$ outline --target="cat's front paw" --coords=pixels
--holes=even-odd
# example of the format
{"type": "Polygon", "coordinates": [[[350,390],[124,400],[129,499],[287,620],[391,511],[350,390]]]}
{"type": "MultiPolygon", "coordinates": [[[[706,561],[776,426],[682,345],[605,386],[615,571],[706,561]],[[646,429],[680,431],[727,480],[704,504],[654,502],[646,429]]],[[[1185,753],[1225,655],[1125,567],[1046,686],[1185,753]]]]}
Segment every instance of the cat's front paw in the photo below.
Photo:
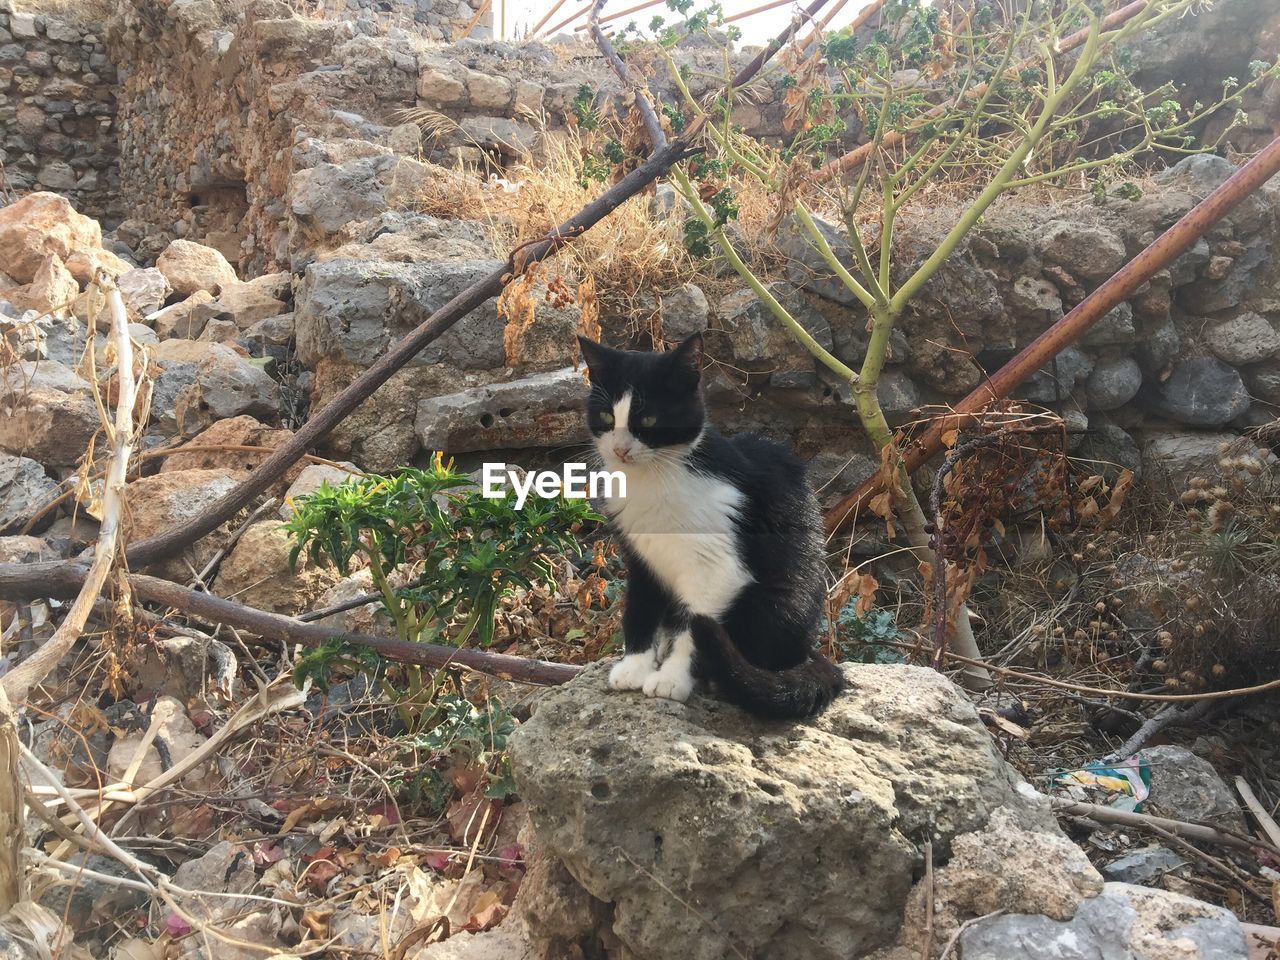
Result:
{"type": "Polygon", "coordinates": [[[649,674],[643,684],[643,691],[646,696],[673,700],[679,702],[686,702],[694,690],[694,680],[687,669],[664,669],[649,674]]]}
{"type": "Polygon", "coordinates": [[[635,654],[627,654],[611,669],[608,682],[610,687],[615,690],[639,690],[644,687],[647,679],[655,672],[655,658],[651,652],[635,654]]]}

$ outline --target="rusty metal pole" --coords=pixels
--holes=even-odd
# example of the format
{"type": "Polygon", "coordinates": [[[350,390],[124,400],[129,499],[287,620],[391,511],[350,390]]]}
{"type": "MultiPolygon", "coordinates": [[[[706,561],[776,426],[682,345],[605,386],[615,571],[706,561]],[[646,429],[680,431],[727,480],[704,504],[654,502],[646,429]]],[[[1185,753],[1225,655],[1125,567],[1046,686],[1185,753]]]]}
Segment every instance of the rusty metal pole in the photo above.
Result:
{"type": "MultiPolygon", "coordinates": [[[[1098,322],[1104,315],[1132,295],[1140,286],[1190,248],[1205,232],[1280,171],[1280,132],[1272,142],[1063,317],[955,406],[953,414],[935,419],[922,435],[910,440],[903,454],[907,471],[913,471],[942,449],[941,436],[948,430],[965,426],[971,417],[993,401],[1002,399],[1098,322]]],[[[837,532],[879,488],[874,476],[846,496],[829,511],[826,518],[828,534],[837,532]]]]}

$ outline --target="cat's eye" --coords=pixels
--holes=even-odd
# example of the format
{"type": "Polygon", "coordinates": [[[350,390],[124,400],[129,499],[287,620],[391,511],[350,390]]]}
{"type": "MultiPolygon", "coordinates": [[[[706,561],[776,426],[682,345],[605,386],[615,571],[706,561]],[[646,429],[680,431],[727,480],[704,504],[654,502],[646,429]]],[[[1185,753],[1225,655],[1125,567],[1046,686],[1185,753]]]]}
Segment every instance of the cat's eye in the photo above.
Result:
{"type": "Polygon", "coordinates": [[[607,425],[612,425],[614,422],[614,417],[612,413],[606,412],[600,412],[600,418],[603,423],[607,425]]]}
{"type": "Polygon", "coordinates": [[[648,415],[641,418],[640,423],[641,427],[650,428],[656,425],[657,419],[655,415],[648,415]]]}

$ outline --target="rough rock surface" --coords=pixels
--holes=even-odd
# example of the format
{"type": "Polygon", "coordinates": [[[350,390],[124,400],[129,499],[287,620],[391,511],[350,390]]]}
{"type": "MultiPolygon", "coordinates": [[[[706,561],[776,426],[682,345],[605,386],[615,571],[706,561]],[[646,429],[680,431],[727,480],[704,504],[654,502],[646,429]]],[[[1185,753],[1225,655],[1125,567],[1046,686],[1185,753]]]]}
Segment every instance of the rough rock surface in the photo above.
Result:
{"type": "Polygon", "coordinates": [[[20,362],[5,369],[6,376],[0,383],[0,451],[27,457],[47,466],[72,466],[83,456],[100,423],[96,406],[90,396],[89,384],[68,368],[51,360],[38,363],[20,362]]]}
{"type": "Polygon", "coordinates": [[[156,260],[156,268],[166,277],[176,295],[186,298],[199,291],[217,293],[222,286],[235,283],[238,279],[234,270],[223,255],[217,250],[192,241],[178,239],[172,241],[156,260]]]}
{"type": "Polygon", "coordinates": [[[58,486],[46,473],[39,463],[31,459],[0,453],[0,532],[31,515],[38,508],[58,493],[58,486]]]}
{"type": "Polygon", "coordinates": [[[1152,783],[1148,803],[1154,809],[1164,811],[1165,816],[1195,822],[1212,822],[1238,832],[1245,832],[1246,826],[1232,789],[1220,777],[1211,764],[1184,747],[1173,745],[1163,745],[1144,749],[1137,755],[1150,763],[1152,770],[1152,783]]]}
{"type": "Polygon", "coordinates": [[[1244,930],[1236,917],[1228,910],[1170,892],[1122,883],[1108,883],[1100,896],[1082,902],[1073,919],[1057,920],[1048,917],[1010,914],[977,922],[960,935],[960,955],[966,960],[1089,960],[1094,957],[1115,960],[1247,960],[1244,930]]]}
{"type": "Polygon", "coordinates": [[[30,282],[46,258],[52,253],[65,262],[73,253],[89,253],[101,247],[101,228],[95,220],[76,212],[64,197],[51,193],[36,191],[0,209],[0,268],[20,284],[30,282]]]}
{"type": "Polygon", "coordinates": [[[288,558],[294,542],[277,520],[264,520],[251,525],[242,535],[220,566],[213,588],[217,594],[257,608],[294,617],[311,608],[315,600],[340,578],[333,567],[317,567],[300,556],[296,572],[289,568],[288,558]]]}
{"type": "MultiPolygon", "coordinates": [[[[702,694],[685,705],[607,689],[608,664],[599,664],[545,698],[512,739],[513,764],[521,795],[527,801],[539,851],[568,871],[597,918],[587,929],[549,931],[530,923],[530,934],[544,957],[565,956],[569,942],[607,944],[613,957],[670,958],[673,942],[689,960],[735,955],[848,960],[890,943],[898,930],[927,839],[943,861],[961,836],[981,829],[999,810],[1007,831],[1032,830],[1072,850],[1042,806],[1026,799],[1027,788],[997,754],[972,705],[948,680],[926,669],[898,665],[848,669],[849,690],[813,724],[763,722],[702,694]]],[[[1059,912],[1068,914],[1097,877],[1077,850],[1078,883],[1055,887],[1059,912]]]]}
{"type": "MultiPolygon", "coordinates": [[[[221,471],[192,469],[159,474],[134,481],[126,487],[127,517],[123,532],[130,541],[138,541],[161,532],[174,524],[192,520],[236,486],[237,479],[221,471]]],[[[162,562],[153,573],[186,583],[191,575],[186,562],[199,571],[226,541],[228,533],[216,531],[185,550],[184,555],[162,562]]]]}
{"type": "Polygon", "coordinates": [[[582,371],[567,368],[424,400],[419,405],[415,422],[419,440],[425,450],[460,452],[582,442],[587,439],[584,411],[587,388],[582,371]]]}
{"type": "Polygon", "coordinates": [[[1239,373],[1215,357],[1195,357],[1178,362],[1167,379],[1152,391],[1149,398],[1149,404],[1152,410],[1179,423],[1199,427],[1215,427],[1224,425],[1242,414],[1249,408],[1250,398],[1239,373]]]}

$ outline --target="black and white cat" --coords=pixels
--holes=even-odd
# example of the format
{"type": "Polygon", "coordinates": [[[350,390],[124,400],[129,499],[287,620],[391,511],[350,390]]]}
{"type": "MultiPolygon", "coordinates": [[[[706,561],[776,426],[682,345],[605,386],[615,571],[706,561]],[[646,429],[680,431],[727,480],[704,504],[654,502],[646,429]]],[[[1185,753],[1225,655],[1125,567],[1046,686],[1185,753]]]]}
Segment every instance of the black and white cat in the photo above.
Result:
{"type": "Polygon", "coordinates": [[[605,467],[626,475],[625,497],[608,498],[603,505],[629,565],[624,621],[625,655],[609,674],[611,687],[685,702],[699,679],[712,680],[729,700],[756,714],[780,718],[802,718],[822,710],[843,688],[841,671],[814,649],[824,597],[823,539],[819,512],[802,464],[784,446],[752,434],[726,438],[707,423],[701,391],[703,340],[695,334],[671,352],[651,353],[616,350],[579,338],[592,385],[587,407],[588,424],[605,467]]]}

